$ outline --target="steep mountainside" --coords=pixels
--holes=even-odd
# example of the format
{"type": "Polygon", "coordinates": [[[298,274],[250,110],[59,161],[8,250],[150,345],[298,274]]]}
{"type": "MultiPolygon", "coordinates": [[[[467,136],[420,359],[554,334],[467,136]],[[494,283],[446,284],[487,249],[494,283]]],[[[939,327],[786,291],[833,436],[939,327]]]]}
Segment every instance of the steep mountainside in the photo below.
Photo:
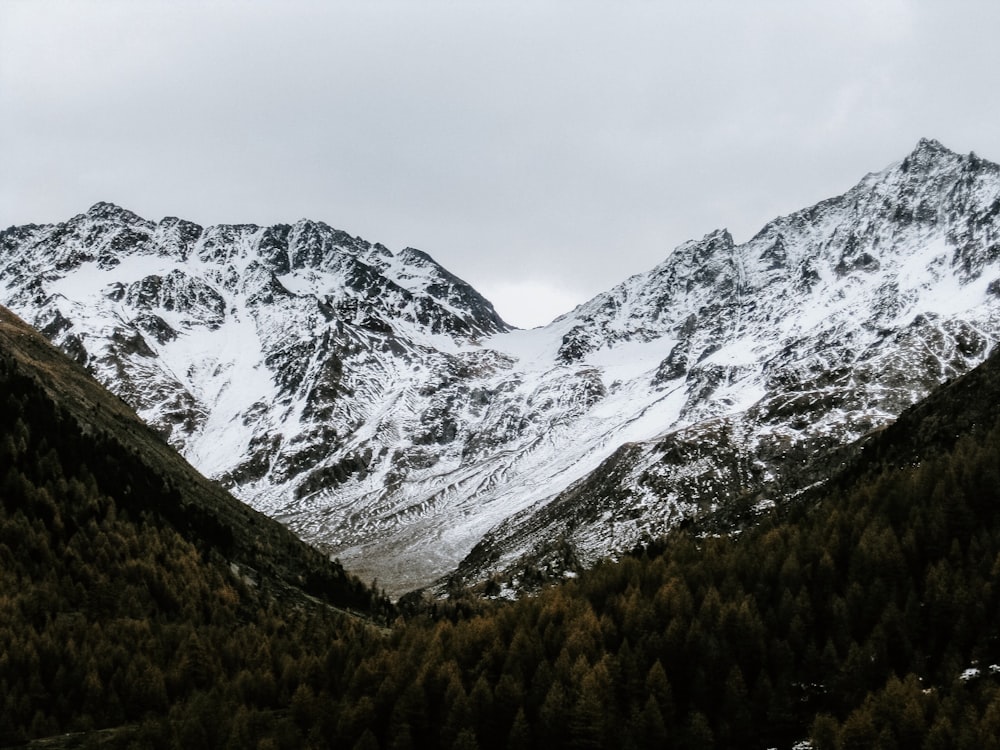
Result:
{"type": "MultiPolygon", "coordinates": [[[[304,593],[335,605],[367,613],[390,611],[383,600],[327,557],[299,539],[284,526],[237,500],[215,483],[204,478],[143,422],[126,404],[99,385],[93,378],[7,309],[0,307],[0,384],[8,400],[2,445],[2,469],[16,469],[20,460],[52,459],[68,470],[78,470],[94,479],[94,486],[117,506],[118,512],[179,533],[215,565],[225,568],[233,577],[302,601],[304,593]],[[25,422],[28,432],[18,434],[12,423],[18,418],[25,422]]],[[[67,487],[54,476],[44,478],[58,485],[50,494],[65,493],[67,487]]],[[[16,506],[10,487],[4,486],[2,501],[16,506]]],[[[83,525],[86,521],[69,521],[69,509],[62,509],[66,525],[83,525]]]]}
{"type": "MultiPolygon", "coordinates": [[[[0,746],[17,745],[34,738],[45,738],[37,747],[220,747],[229,733],[237,747],[288,734],[288,708],[294,692],[328,660],[330,673],[344,639],[360,643],[381,638],[375,626],[392,617],[390,604],[275,521],[239,503],[214,483],[201,477],[130,410],[22,321],[0,307],[0,686],[0,746]]],[[[284,747],[302,747],[294,737],[284,747]]]]}
{"type": "Polygon", "coordinates": [[[418,251],[391,252],[312,221],[277,227],[200,227],[171,218],[156,224],[104,203],[64,224],[13,228],[0,235],[0,299],[77,357],[206,473],[221,480],[240,496],[399,593],[448,572],[478,543],[461,572],[469,580],[512,568],[526,554],[544,567],[628,548],[689,516],[737,497],[771,501],[785,492],[782,478],[822,450],[847,443],[887,422],[938,384],[981,363],[1000,335],[1000,168],[973,155],[962,156],[923,140],[905,160],[869,176],[845,194],[770,223],[750,241],[738,245],[724,229],[680,246],[649,273],[637,275],[541,329],[511,332],[481,296],[418,251]]]}
{"type": "MultiPolygon", "coordinates": [[[[471,707],[453,701],[455,716],[471,717],[480,747],[503,747],[505,717],[511,746],[642,748],[866,748],[997,747],[1000,736],[1000,590],[995,585],[1000,545],[1000,355],[995,353],[985,364],[905,411],[895,423],[867,437],[844,471],[833,471],[827,485],[792,503],[765,511],[740,534],[715,534],[697,522],[618,562],[602,561],[576,578],[458,624],[443,623],[421,641],[405,639],[411,654],[440,653],[441,642],[455,644],[471,707]],[[527,696],[522,713],[514,696],[527,696]]],[[[416,676],[432,670],[404,659],[416,676]]]]}
{"type": "MultiPolygon", "coordinates": [[[[459,353],[460,346],[509,329],[485,299],[418,250],[407,249],[397,254],[319,224],[303,220],[292,227],[220,226],[205,229],[171,217],[155,225],[111,204],[100,204],[62,225],[12,228],[0,236],[2,297],[128,403],[198,467],[259,508],[284,519],[308,537],[337,550],[357,541],[381,538],[421,511],[425,501],[399,489],[412,471],[427,468],[444,445],[455,442],[460,417],[449,409],[456,396],[447,386],[495,369],[506,360],[492,352],[459,353]]],[[[479,411],[482,397],[465,393],[468,410],[479,411]]]]}
{"type": "Polygon", "coordinates": [[[765,506],[798,493],[827,474],[840,459],[832,451],[885,424],[940,383],[966,372],[993,349],[1000,335],[1000,168],[973,155],[959,156],[932,141],[923,141],[901,162],[869,176],[845,194],[769,223],[749,242],[737,246],[724,230],[682,246],[651,273],[637,276],[553,323],[567,330],[556,356],[564,361],[595,359],[604,349],[624,353],[629,345],[603,342],[646,342],[640,351],[658,350],[667,355],[645,373],[651,392],[676,404],[670,428],[655,437],[623,444],[592,475],[548,501],[524,510],[490,532],[461,565],[459,579],[474,580],[502,571],[515,581],[525,568],[553,572],[653,538],[675,522],[735,503],[765,506]]]}

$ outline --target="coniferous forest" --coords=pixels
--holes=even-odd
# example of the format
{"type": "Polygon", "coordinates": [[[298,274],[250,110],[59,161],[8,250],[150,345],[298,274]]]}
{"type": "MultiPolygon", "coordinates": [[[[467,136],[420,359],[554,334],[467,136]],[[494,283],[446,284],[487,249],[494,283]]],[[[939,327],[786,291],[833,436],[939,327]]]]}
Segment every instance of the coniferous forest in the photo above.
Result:
{"type": "Polygon", "coordinates": [[[22,356],[17,330],[0,346],[0,747],[69,734],[48,747],[233,748],[750,748],[787,747],[809,738],[815,748],[1000,748],[1000,362],[995,358],[902,415],[895,425],[872,436],[826,484],[724,533],[696,522],[621,560],[608,562],[518,602],[490,602],[465,593],[405,614],[336,567],[286,541],[266,520],[215,507],[133,433],[108,428],[76,385],[72,404],[61,398],[62,368],[45,350],[22,356]]]}

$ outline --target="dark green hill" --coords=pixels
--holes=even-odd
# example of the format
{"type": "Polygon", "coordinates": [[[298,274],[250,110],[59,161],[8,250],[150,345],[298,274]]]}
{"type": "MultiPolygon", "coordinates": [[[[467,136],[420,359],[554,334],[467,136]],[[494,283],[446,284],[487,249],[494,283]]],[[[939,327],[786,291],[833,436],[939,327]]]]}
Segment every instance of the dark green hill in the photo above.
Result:
{"type": "MultiPolygon", "coordinates": [[[[276,522],[248,508],[196,472],[118,400],[10,312],[0,308],[0,742],[134,722],[186,705],[207,690],[231,685],[243,672],[258,681],[282,677],[272,664],[248,670],[255,649],[278,649],[277,634],[303,618],[314,623],[319,639],[373,628],[392,613],[388,602],[276,522]]],[[[272,685],[273,698],[257,706],[264,711],[282,706],[280,692],[272,685]]]]}
{"type": "Polygon", "coordinates": [[[18,393],[31,406],[23,421],[32,427],[38,444],[31,443],[33,449],[45,448],[94,474],[100,491],[112,496],[125,509],[137,512],[149,511],[169,524],[202,550],[209,550],[238,565],[245,576],[263,577],[270,583],[295,587],[333,604],[369,613],[374,605],[371,591],[318,551],[302,542],[284,527],[235,499],[218,485],[204,478],[158,436],[141,422],[128,405],[99,385],[83,370],[6,309],[0,307],[0,373],[6,393],[18,393]]]}

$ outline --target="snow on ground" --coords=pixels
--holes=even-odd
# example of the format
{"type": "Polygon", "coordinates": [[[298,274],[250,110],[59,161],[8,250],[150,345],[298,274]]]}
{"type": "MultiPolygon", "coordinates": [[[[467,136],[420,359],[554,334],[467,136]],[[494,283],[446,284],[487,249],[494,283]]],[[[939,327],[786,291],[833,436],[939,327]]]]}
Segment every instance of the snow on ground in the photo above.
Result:
{"type": "Polygon", "coordinates": [[[215,404],[203,428],[188,444],[189,459],[210,476],[216,476],[231,468],[233,455],[244,455],[255,432],[256,424],[244,422],[243,417],[256,403],[273,404],[275,389],[272,374],[260,359],[261,345],[254,320],[245,309],[236,307],[220,328],[208,335],[198,330],[180,334],[176,340],[163,347],[160,358],[176,373],[185,373],[183,381],[203,402],[215,404]],[[187,362],[189,370],[183,369],[187,362]]]}

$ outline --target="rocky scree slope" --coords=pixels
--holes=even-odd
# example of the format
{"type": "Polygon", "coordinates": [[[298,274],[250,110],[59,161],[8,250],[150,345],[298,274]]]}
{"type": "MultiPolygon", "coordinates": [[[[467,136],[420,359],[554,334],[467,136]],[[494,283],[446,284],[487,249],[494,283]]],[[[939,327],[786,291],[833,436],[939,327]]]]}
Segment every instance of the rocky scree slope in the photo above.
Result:
{"type": "Polygon", "coordinates": [[[63,224],[12,228],[0,234],[0,298],[79,360],[201,469],[241,497],[340,557],[350,569],[375,576],[393,593],[428,584],[463,561],[458,578],[466,582],[501,573],[516,588],[526,561],[551,573],[634,545],[691,516],[739,497],[771,503],[792,492],[783,479],[828,448],[843,445],[884,424],[939,384],[982,362],[1000,335],[1000,167],[973,155],[957,155],[934,141],[921,141],[906,159],[866,178],[846,193],[772,222],[743,245],[721,230],[679,246],[654,270],[629,279],[541,329],[512,331],[479,294],[418,251],[393,252],[312,221],[277,227],[235,226],[201,227],[172,218],[155,224],[105,203],[63,224]]]}

